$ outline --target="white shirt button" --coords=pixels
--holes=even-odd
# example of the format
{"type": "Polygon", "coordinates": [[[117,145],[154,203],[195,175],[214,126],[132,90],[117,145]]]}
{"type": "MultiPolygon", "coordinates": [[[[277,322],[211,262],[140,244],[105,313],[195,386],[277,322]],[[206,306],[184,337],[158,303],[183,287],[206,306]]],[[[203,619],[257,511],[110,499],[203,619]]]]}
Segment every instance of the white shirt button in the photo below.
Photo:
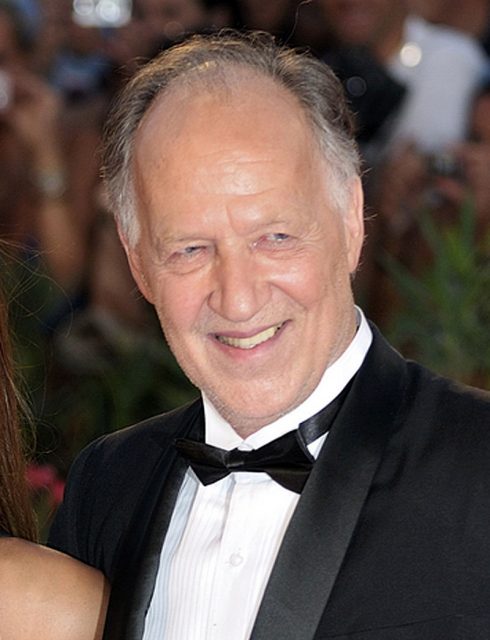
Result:
{"type": "Polygon", "coordinates": [[[229,563],[234,567],[236,567],[242,564],[244,559],[239,553],[234,553],[230,556],[229,561],[229,563]]]}

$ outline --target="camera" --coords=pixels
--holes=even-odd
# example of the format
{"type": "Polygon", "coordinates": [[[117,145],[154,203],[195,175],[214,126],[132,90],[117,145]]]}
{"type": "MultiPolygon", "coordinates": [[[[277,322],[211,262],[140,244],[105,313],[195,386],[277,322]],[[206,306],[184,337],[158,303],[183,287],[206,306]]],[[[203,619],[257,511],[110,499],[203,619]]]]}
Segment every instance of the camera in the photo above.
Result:
{"type": "Polygon", "coordinates": [[[452,153],[448,151],[444,151],[442,152],[436,153],[429,155],[427,160],[429,173],[434,176],[446,177],[461,180],[463,177],[463,168],[457,157],[452,153]]]}
{"type": "Polygon", "coordinates": [[[132,5],[131,0],[73,0],[72,7],[72,18],[75,23],[83,27],[116,28],[128,24],[131,19],[132,5]]]}

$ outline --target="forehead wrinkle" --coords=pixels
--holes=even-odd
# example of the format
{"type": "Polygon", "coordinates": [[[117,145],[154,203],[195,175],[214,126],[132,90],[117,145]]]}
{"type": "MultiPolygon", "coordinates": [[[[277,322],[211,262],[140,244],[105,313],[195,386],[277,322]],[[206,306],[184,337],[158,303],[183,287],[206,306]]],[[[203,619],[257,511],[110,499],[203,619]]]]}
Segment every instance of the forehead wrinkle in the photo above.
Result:
{"type": "Polygon", "coordinates": [[[298,176],[298,181],[302,180],[302,173],[311,169],[312,165],[310,153],[304,152],[288,154],[287,158],[274,157],[274,149],[263,149],[263,157],[257,157],[257,151],[236,148],[232,143],[229,149],[214,149],[204,152],[198,150],[194,158],[192,151],[185,153],[185,148],[176,143],[174,152],[173,147],[166,149],[161,157],[152,160],[148,165],[148,171],[154,175],[158,175],[159,181],[163,184],[167,183],[173,190],[178,189],[184,194],[190,191],[208,193],[212,190],[216,195],[257,196],[265,196],[277,189],[286,187],[289,192],[295,190],[295,183],[291,183],[290,178],[283,178],[286,174],[298,176]],[[183,174],[181,169],[183,159],[188,170],[183,174]],[[271,167],[273,168],[274,178],[271,183],[271,167]]]}
{"type": "MultiPolygon", "coordinates": [[[[264,161],[244,160],[241,165],[255,168],[254,175],[247,176],[247,172],[235,167],[233,161],[220,161],[218,166],[222,169],[229,164],[229,170],[225,170],[222,184],[214,182],[213,191],[209,192],[208,185],[211,168],[209,162],[199,163],[196,173],[185,175],[177,171],[179,165],[175,165],[175,170],[165,174],[165,178],[159,180],[162,185],[168,184],[174,190],[178,187],[180,194],[178,217],[180,224],[184,224],[187,217],[193,218],[196,212],[193,197],[199,193],[216,198],[216,209],[203,210],[199,211],[199,219],[205,227],[213,224],[215,216],[224,204],[219,199],[223,195],[228,197],[225,207],[229,218],[245,216],[247,226],[257,220],[266,212],[269,218],[264,224],[269,225],[278,222],[278,213],[286,211],[291,212],[286,221],[291,222],[292,217],[301,219],[305,213],[302,202],[312,190],[319,195],[323,190],[319,184],[315,185],[319,179],[323,182],[321,173],[308,171],[308,177],[306,181],[298,176],[299,180],[283,179],[281,171],[276,171],[277,182],[261,185],[256,183],[257,167],[273,162],[272,160],[264,161]],[[232,179],[235,172],[236,180],[232,179]]],[[[162,205],[149,189],[144,189],[145,204],[160,210],[162,205]]],[[[299,157],[295,167],[295,174],[306,170],[299,157]]],[[[172,205],[171,200],[163,203],[168,213],[171,213],[172,205]]],[[[161,227],[165,227],[163,219],[161,227]]]]}
{"type": "Polygon", "coordinates": [[[268,166],[274,166],[274,159],[255,159],[243,157],[242,153],[237,151],[231,153],[228,158],[223,158],[221,153],[216,154],[219,158],[216,163],[208,163],[209,158],[202,158],[206,161],[196,165],[195,179],[202,184],[205,191],[209,180],[213,179],[213,192],[217,195],[227,195],[239,197],[259,197],[268,195],[277,187],[261,179],[260,172],[268,166]]]}

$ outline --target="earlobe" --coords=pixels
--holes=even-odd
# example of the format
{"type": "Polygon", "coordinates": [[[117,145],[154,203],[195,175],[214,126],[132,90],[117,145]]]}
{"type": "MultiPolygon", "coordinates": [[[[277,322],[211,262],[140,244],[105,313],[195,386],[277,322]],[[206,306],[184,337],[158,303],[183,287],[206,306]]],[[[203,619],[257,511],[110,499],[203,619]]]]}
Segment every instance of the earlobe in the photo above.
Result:
{"type": "Polygon", "coordinates": [[[355,273],[359,262],[364,239],[364,198],[361,180],[358,176],[352,183],[351,192],[351,198],[349,210],[345,213],[345,225],[346,235],[347,255],[350,273],[355,273]]]}
{"type": "Polygon", "coordinates": [[[130,269],[132,275],[140,291],[147,301],[153,304],[153,296],[145,275],[141,257],[137,247],[129,245],[127,238],[118,225],[118,231],[119,237],[125,251],[130,269]]]}

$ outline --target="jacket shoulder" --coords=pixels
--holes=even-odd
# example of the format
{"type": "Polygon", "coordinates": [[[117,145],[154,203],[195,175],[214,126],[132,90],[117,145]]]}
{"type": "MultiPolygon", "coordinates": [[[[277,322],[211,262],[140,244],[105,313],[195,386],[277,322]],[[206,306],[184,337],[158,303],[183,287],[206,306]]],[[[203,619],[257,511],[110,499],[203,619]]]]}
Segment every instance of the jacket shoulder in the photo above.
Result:
{"type": "Polygon", "coordinates": [[[149,445],[164,447],[170,445],[179,434],[201,411],[202,405],[200,399],[195,401],[177,409],[151,417],[133,425],[128,426],[111,433],[103,435],[85,447],[77,458],[96,455],[107,456],[114,455],[118,457],[126,452],[133,457],[140,449],[144,449],[149,445]]]}
{"type": "Polygon", "coordinates": [[[432,407],[443,416],[450,415],[455,419],[460,418],[469,423],[479,418],[487,420],[487,427],[490,416],[490,391],[474,387],[440,375],[413,361],[407,361],[407,369],[411,386],[408,393],[424,402],[428,407],[432,407]]]}
{"type": "Polygon", "coordinates": [[[176,437],[184,434],[201,414],[203,404],[199,400],[171,412],[156,416],[116,432],[102,436],[83,449],[71,466],[63,501],[59,508],[50,531],[49,540],[50,545],[104,571],[106,575],[110,575],[113,561],[120,541],[130,522],[136,507],[151,485],[152,476],[159,465],[165,466],[173,442],[176,437]]]}

